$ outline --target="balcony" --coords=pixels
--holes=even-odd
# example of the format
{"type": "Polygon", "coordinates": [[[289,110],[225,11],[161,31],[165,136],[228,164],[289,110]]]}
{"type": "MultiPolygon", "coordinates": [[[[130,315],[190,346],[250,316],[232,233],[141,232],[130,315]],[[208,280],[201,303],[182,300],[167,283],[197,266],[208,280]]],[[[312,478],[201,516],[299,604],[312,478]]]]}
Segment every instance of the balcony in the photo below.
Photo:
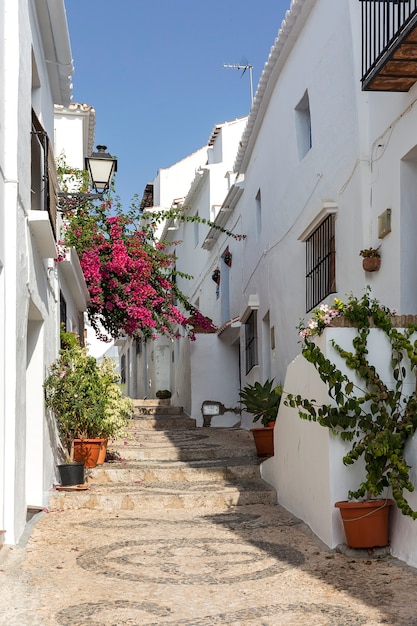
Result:
{"type": "Polygon", "coordinates": [[[408,92],[417,80],[417,0],[360,0],[362,5],[362,89],[368,91],[408,92]]]}

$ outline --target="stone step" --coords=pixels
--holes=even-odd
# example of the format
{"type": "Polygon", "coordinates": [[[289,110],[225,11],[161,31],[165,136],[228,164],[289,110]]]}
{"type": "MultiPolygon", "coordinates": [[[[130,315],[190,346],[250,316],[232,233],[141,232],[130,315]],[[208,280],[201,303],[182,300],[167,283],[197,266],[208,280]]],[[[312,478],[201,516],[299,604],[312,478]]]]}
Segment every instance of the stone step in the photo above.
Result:
{"type": "Polygon", "coordinates": [[[186,488],[179,487],[177,483],[151,483],[141,482],[135,485],[122,483],[102,485],[90,485],[86,491],[55,491],[50,495],[49,510],[90,509],[107,510],[111,511],[126,510],[195,508],[214,509],[222,509],[238,505],[242,506],[255,504],[264,505],[276,504],[276,491],[260,479],[252,481],[240,481],[239,485],[226,483],[221,485],[211,482],[199,482],[187,483],[186,488]]]}
{"type": "Polygon", "coordinates": [[[152,399],[147,398],[143,399],[139,398],[133,398],[132,401],[133,405],[136,406],[152,407],[155,406],[170,406],[171,404],[171,399],[160,399],[156,398],[152,399]]]}
{"type": "Polygon", "coordinates": [[[170,400],[159,400],[155,399],[147,400],[143,400],[133,399],[134,415],[137,416],[172,415],[179,416],[184,415],[183,408],[182,406],[171,405],[170,400]]]}
{"type": "MultiPolygon", "coordinates": [[[[162,451],[157,449],[147,448],[140,445],[135,446],[130,444],[117,451],[120,457],[120,460],[133,462],[138,461],[151,461],[155,460],[166,461],[191,461],[221,459],[224,455],[224,451],[220,449],[211,449],[203,451],[200,449],[186,449],[179,450],[174,447],[168,448],[162,451]]],[[[228,458],[239,458],[243,455],[237,450],[231,450],[228,458]]]]}
{"type": "Polygon", "coordinates": [[[88,484],[131,483],[143,482],[152,483],[162,482],[167,483],[182,483],[186,489],[185,483],[202,481],[209,482],[217,482],[246,480],[254,480],[259,479],[259,466],[260,462],[258,458],[249,457],[234,459],[199,460],[192,462],[177,462],[145,461],[141,463],[127,462],[106,463],[88,471],[87,480],[88,484]]]}
{"type": "Polygon", "coordinates": [[[234,430],[221,428],[216,429],[206,428],[197,428],[192,430],[152,431],[145,430],[141,431],[130,430],[130,438],[109,443],[109,452],[116,451],[121,459],[127,461],[142,461],[149,460],[172,461],[190,461],[227,458],[234,459],[241,457],[256,457],[256,452],[251,433],[238,429],[234,430]]]}
{"type": "Polygon", "coordinates": [[[240,505],[263,504],[267,505],[276,504],[276,491],[262,480],[259,467],[260,463],[251,433],[242,429],[189,427],[191,419],[187,418],[187,428],[180,427],[181,421],[177,422],[176,428],[163,428],[164,423],[184,419],[180,417],[147,416],[130,422],[128,438],[110,442],[108,450],[114,460],[86,472],[86,485],[70,490],[54,489],[50,495],[49,509],[54,510],[72,509],[135,510],[170,508],[194,508],[217,509],[240,505]],[[152,423],[153,427],[143,429],[143,422],[152,423]]]}
{"type": "Polygon", "coordinates": [[[131,418],[129,427],[138,430],[142,429],[147,430],[163,430],[186,429],[192,429],[196,427],[196,421],[182,413],[174,414],[140,414],[135,412],[131,418]]]}

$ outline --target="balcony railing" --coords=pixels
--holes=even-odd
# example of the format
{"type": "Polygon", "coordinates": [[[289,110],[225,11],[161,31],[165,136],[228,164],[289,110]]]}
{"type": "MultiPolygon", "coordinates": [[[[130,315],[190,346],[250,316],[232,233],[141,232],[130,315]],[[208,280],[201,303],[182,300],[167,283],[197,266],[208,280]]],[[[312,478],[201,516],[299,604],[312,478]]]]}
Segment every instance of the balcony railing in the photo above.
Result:
{"type": "Polygon", "coordinates": [[[362,5],[362,84],[364,90],[397,91],[408,91],[417,80],[417,0],[360,0],[362,5]]]}

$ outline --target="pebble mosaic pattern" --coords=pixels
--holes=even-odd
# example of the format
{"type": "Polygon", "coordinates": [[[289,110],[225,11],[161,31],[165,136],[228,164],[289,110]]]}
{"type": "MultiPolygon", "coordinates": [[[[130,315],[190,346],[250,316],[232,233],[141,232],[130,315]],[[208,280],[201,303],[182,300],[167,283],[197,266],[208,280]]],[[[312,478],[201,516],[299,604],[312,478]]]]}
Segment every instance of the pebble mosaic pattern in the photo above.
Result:
{"type": "Polygon", "coordinates": [[[263,620],[279,615],[279,622],[273,622],[281,626],[308,625],[313,618],[315,626],[364,626],[367,620],[350,611],[338,606],[332,607],[322,604],[303,604],[295,606],[290,604],[276,604],[266,607],[257,607],[231,612],[226,611],[222,613],[193,619],[169,619],[170,608],[150,603],[137,603],[121,601],[104,605],[94,603],[71,607],[59,613],[58,617],[62,626],[97,626],[101,625],[110,626],[212,626],[220,625],[235,626],[263,626],[271,623],[263,620]]]}
{"type": "Polygon", "coordinates": [[[5,547],[0,552],[0,624],[7,626],[387,626],[417,626],[417,576],[415,570],[401,566],[388,556],[340,554],[323,546],[305,525],[272,501],[260,478],[253,498],[253,464],[259,464],[249,432],[226,429],[157,432],[149,430],[140,434],[139,423],[135,425],[134,440],[125,442],[116,450],[121,458],[128,451],[132,458],[118,465],[127,472],[116,477],[111,465],[105,469],[110,473],[89,486],[87,507],[78,509],[77,501],[84,493],[69,493],[35,523],[27,548],[11,551],[7,561],[5,547]],[[210,472],[210,481],[205,480],[201,467],[222,467],[226,462],[228,469],[235,463],[237,472],[210,472]],[[132,493],[138,494],[138,507],[123,506],[129,497],[125,492],[130,481],[132,493]],[[235,485],[237,489],[239,506],[224,505],[235,485]],[[249,485],[247,468],[250,463],[250,503],[246,501],[249,485]],[[191,471],[193,480],[184,480],[185,457],[188,477],[191,471]],[[102,491],[104,496],[101,508],[93,508],[98,501],[102,491]],[[139,473],[144,466],[148,472],[141,480],[139,473]],[[75,508],[65,508],[68,499],[75,508]],[[218,496],[213,487],[218,482],[218,496]]]}
{"type": "Polygon", "coordinates": [[[289,546],[255,540],[243,542],[238,540],[201,538],[190,541],[186,538],[180,539],[169,538],[150,541],[145,540],[120,542],[107,546],[102,546],[100,551],[91,550],[78,557],[77,564],[85,569],[101,575],[141,582],[157,582],[164,584],[198,585],[203,584],[227,584],[267,578],[282,572],[289,565],[296,566],[304,563],[304,557],[302,553],[289,546]],[[153,567],[149,565],[150,561],[154,563],[153,567]]]}
{"type": "MultiPolygon", "coordinates": [[[[230,530],[237,529],[247,529],[266,528],[271,525],[260,515],[239,513],[231,511],[230,513],[217,514],[206,516],[196,517],[189,521],[183,521],[181,525],[183,528],[187,526],[193,527],[200,526],[206,526],[211,527],[214,523],[230,530]]],[[[113,517],[103,519],[80,522],[83,525],[90,528],[107,528],[118,529],[131,527],[138,528],[153,527],[157,524],[161,525],[162,523],[167,526],[177,526],[178,522],[174,520],[136,517],[123,518],[116,515],[113,517]]],[[[291,517],[286,519],[277,519],[276,526],[293,526],[299,524],[299,520],[291,517]]]]}

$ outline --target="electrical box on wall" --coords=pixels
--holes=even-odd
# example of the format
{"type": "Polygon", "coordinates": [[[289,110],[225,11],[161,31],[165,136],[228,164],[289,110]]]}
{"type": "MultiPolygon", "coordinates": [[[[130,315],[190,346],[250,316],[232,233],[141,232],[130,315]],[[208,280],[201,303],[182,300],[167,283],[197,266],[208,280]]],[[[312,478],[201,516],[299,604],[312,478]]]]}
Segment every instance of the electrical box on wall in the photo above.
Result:
{"type": "Polygon", "coordinates": [[[222,405],[220,402],[212,401],[204,401],[202,405],[202,412],[203,416],[216,416],[221,414],[221,409],[222,405]]]}
{"type": "Polygon", "coordinates": [[[378,238],[382,239],[391,232],[391,209],[389,208],[379,215],[378,220],[378,238]]]}

